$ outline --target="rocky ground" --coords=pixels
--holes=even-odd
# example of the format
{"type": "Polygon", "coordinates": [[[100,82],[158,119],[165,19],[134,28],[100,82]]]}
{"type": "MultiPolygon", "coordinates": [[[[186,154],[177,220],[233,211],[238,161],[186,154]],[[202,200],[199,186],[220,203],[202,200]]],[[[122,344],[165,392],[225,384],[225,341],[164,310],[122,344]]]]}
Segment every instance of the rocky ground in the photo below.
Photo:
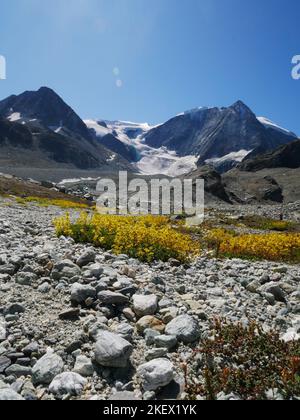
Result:
{"type": "MultiPolygon", "coordinates": [[[[72,239],[55,237],[52,219],[62,213],[61,209],[19,205],[7,199],[0,199],[0,399],[23,399],[30,400],[75,399],[95,400],[100,399],[151,399],[185,398],[182,364],[187,361],[201,338],[210,336],[210,321],[215,317],[224,317],[228,320],[248,323],[250,318],[262,324],[265,329],[279,328],[283,339],[289,340],[300,336],[300,267],[267,262],[250,262],[238,260],[219,260],[203,257],[188,266],[180,266],[174,261],[149,265],[130,259],[124,255],[117,256],[85,245],[75,244],[72,239]]],[[[298,218],[299,205],[286,211],[298,218]]],[[[253,213],[253,209],[244,207],[242,211],[253,213]]],[[[220,399],[231,398],[221,394],[220,399]]],[[[273,207],[265,211],[278,211],[273,207]]]]}

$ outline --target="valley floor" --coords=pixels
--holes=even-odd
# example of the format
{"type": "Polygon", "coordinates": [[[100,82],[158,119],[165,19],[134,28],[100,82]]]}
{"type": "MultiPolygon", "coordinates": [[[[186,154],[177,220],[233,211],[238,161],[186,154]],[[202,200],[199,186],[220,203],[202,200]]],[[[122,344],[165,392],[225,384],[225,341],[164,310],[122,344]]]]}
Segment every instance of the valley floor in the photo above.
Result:
{"type": "MultiPolygon", "coordinates": [[[[52,219],[64,213],[57,207],[44,208],[30,204],[25,206],[8,199],[0,199],[0,399],[51,400],[65,398],[90,400],[109,399],[188,399],[183,367],[192,357],[201,340],[210,337],[213,318],[224,318],[229,322],[242,322],[245,326],[253,319],[266,330],[277,329],[285,342],[300,337],[300,269],[298,265],[218,259],[201,257],[188,266],[173,266],[173,262],[148,264],[75,243],[72,239],[55,237],[52,219]],[[131,297],[135,294],[144,295],[141,300],[131,297]]],[[[203,382],[202,373],[191,366],[188,371],[189,381],[203,382]]],[[[299,206],[288,209],[290,219],[299,219],[299,206]]],[[[220,392],[217,399],[239,399],[239,395],[220,392]]],[[[279,399],[283,397],[275,390],[268,390],[268,399],[279,399]]],[[[278,212],[280,207],[260,207],[261,213],[278,212]]],[[[253,212],[253,208],[237,207],[234,213],[253,212]]]]}

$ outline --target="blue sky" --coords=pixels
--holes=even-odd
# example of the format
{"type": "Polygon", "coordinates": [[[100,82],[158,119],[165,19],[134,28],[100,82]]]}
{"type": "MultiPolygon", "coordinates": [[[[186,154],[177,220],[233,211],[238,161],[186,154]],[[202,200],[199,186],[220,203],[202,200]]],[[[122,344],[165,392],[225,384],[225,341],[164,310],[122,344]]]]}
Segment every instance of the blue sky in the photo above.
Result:
{"type": "Polygon", "coordinates": [[[2,0],[0,19],[0,53],[7,59],[7,80],[0,82],[0,98],[27,90],[33,90],[45,85],[53,88],[83,117],[117,119],[155,123],[163,122],[174,115],[197,106],[227,106],[239,99],[243,100],[259,115],[263,115],[300,134],[299,106],[300,102],[300,81],[291,79],[292,57],[300,52],[299,22],[300,14],[300,0],[92,0],[2,0]]]}

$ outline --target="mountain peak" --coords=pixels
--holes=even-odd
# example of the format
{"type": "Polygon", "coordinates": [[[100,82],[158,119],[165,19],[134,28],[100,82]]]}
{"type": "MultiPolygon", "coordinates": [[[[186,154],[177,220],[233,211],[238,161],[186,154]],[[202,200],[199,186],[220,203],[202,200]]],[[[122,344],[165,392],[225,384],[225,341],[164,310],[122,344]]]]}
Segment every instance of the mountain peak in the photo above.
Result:
{"type": "Polygon", "coordinates": [[[46,86],[43,86],[39,88],[37,92],[40,93],[45,93],[54,94],[55,96],[59,96],[54,90],[46,86]]]}
{"type": "Polygon", "coordinates": [[[244,110],[245,111],[250,111],[252,113],[251,109],[241,100],[236,101],[230,108],[233,109],[234,109],[238,111],[244,110]]]}
{"type": "Polygon", "coordinates": [[[27,91],[19,95],[10,97],[3,101],[0,101],[0,116],[8,117],[12,114],[19,114],[20,118],[35,119],[39,121],[45,126],[52,129],[64,128],[86,139],[91,140],[92,138],[90,133],[86,126],[80,118],[71,107],[67,105],[59,95],[55,91],[48,87],[43,86],[36,91],[27,91]]]}

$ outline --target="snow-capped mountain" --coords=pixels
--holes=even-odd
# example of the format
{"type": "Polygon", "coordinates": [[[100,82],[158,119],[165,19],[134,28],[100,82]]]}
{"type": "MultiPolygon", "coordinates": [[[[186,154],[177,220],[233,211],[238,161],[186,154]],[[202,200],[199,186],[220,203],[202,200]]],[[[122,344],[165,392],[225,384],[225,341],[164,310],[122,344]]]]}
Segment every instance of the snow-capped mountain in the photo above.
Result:
{"type": "Polygon", "coordinates": [[[243,102],[239,101],[227,108],[197,108],[179,115],[156,128],[151,129],[145,136],[145,144],[155,148],[165,147],[169,150],[175,151],[180,156],[199,156],[198,165],[209,163],[222,170],[227,170],[240,161],[241,155],[244,159],[248,154],[269,151],[295,140],[296,136],[288,131],[280,130],[275,126],[263,124],[250,109],[243,102]]]}
{"type": "Polygon", "coordinates": [[[14,167],[18,164],[28,166],[28,162],[33,167],[45,168],[58,167],[64,167],[88,170],[102,168],[129,168],[129,163],[117,156],[113,156],[112,152],[94,139],[86,125],[70,106],[65,103],[62,98],[51,89],[43,87],[36,91],[27,91],[19,95],[13,95],[0,102],[0,158],[6,165],[14,167]]]}
{"type": "Polygon", "coordinates": [[[278,147],[288,143],[298,138],[295,134],[280,127],[266,118],[257,117],[243,102],[239,101],[227,108],[210,108],[206,107],[196,108],[182,113],[163,124],[152,126],[146,123],[142,124],[127,122],[99,120],[101,121],[88,120],[84,122],[104,146],[120,154],[128,160],[134,162],[137,169],[141,172],[147,174],[163,174],[173,176],[189,172],[202,165],[208,164],[213,166],[221,172],[225,172],[236,166],[248,157],[274,150],[278,147]]]}
{"type": "Polygon", "coordinates": [[[171,151],[164,147],[156,148],[149,146],[145,143],[145,136],[151,130],[160,126],[151,126],[147,123],[140,123],[101,120],[97,121],[93,120],[84,120],[87,126],[98,139],[102,145],[119,154],[128,160],[134,163],[136,170],[144,174],[150,175],[155,174],[160,174],[170,176],[182,175],[196,169],[197,156],[191,156],[179,157],[175,151],[171,151]]]}
{"type": "Polygon", "coordinates": [[[262,124],[268,129],[271,129],[276,130],[286,135],[291,136],[296,138],[297,137],[296,134],[278,125],[272,121],[267,118],[263,117],[257,117],[258,121],[262,124]]]}
{"type": "Polygon", "coordinates": [[[25,159],[30,165],[42,167],[50,165],[61,166],[70,165],[74,168],[112,171],[120,169],[124,169],[149,175],[158,174],[176,176],[191,172],[200,166],[208,164],[213,166],[221,172],[225,172],[245,160],[266,152],[272,151],[295,140],[296,135],[265,118],[257,117],[241,100],[227,108],[197,108],[182,113],[162,124],[154,126],[148,124],[122,121],[94,120],[90,119],[83,121],[67,103],[51,89],[44,87],[36,91],[13,95],[0,102],[0,159],[15,165],[15,156],[19,156],[22,165],[25,159]]]}

